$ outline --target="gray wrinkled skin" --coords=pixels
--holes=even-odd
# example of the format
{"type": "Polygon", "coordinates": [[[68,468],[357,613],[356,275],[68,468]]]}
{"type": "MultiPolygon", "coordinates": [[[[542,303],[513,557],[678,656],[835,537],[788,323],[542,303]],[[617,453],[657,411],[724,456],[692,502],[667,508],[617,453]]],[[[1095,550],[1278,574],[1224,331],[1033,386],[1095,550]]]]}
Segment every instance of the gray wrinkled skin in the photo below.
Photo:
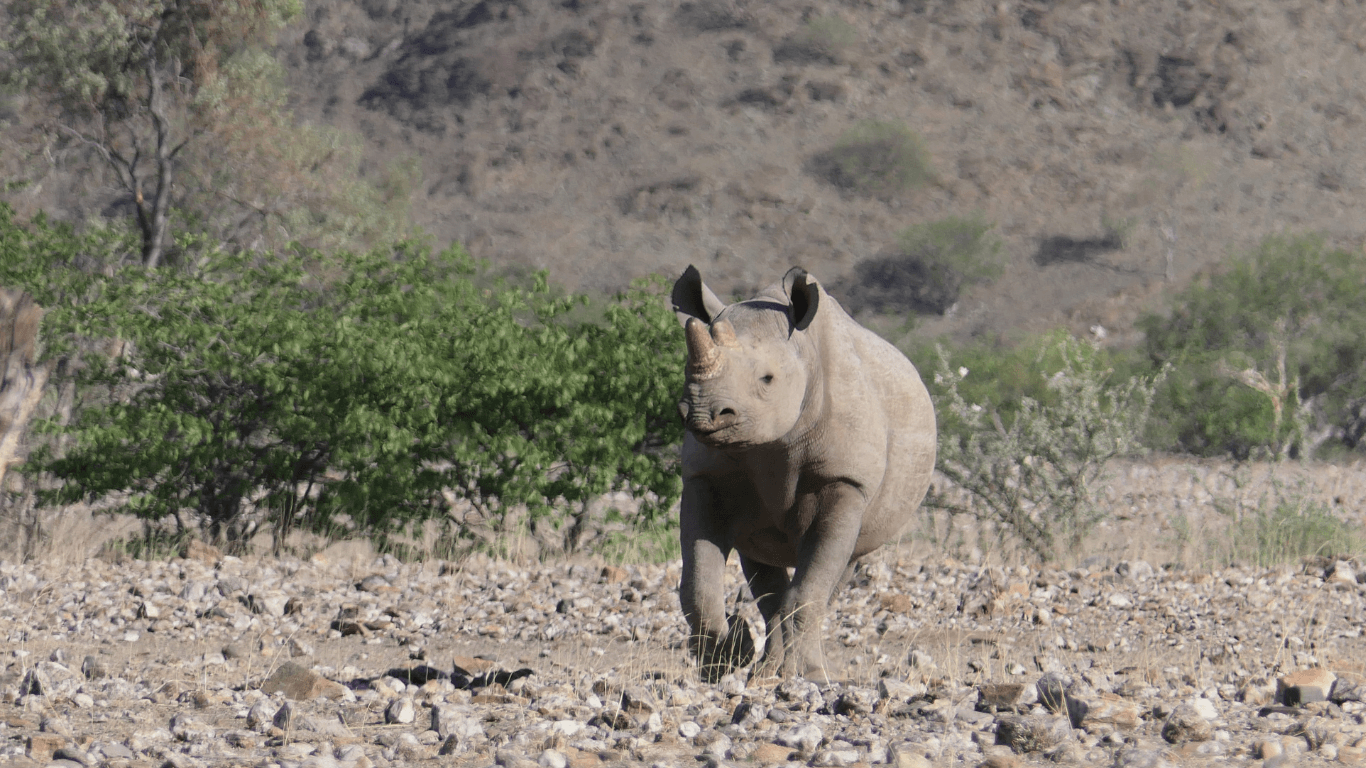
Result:
{"type": "Polygon", "coordinates": [[[766,625],[766,649],[753,675],[826,679],[819,630],[832,594],[853,561],[897,536],[925,496],[935,459],[936,429],[932,404],[916,369],[896,348],[855,322],[814,279],[799,269],[750,300],[724,306],[691,266],[673,287],[672,300],[689,342],[687,381],[679,406],[687,429],[683,446],[681,534],[683,568],[680,595],[703,680],[713,681],[754,659],[755,645],[743,620],[726,616],[722,577],[728,555],[735,550],[766,625]]]}

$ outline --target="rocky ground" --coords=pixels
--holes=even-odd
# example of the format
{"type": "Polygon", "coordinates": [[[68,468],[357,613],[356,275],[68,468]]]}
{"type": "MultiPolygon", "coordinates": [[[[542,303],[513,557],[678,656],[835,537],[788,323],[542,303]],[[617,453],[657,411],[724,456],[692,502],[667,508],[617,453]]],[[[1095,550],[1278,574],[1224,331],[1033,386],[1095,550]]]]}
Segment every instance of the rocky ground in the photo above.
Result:
{"type": "Polygon", "coordinates": [[[565,765],[1015,765],[1037,763],[1134,766],[1362,763],[1366,744],[1366,641],[1361,638],[1366,572],[1359,563],[1324,559],[1268,570],[1154,568],[1145,561],[1089,562],[1073,568],[974,566],[943,558],[924,560],[892,547],[865,563],[839,596],[824,633],[833,685],[800,681],[749,685],[741,674],[714,686],[700,684],[683,648],[685,628],[675,596],[679,565],[515,565],[478,556],[459,563],[401,563],[391,558],[345,560],[329,550],[308,559],[234,559],[199,547],[172,561],[115,563],[95,558],[73,567],[0,564],[0,765],[208,766],[565,765]]]}

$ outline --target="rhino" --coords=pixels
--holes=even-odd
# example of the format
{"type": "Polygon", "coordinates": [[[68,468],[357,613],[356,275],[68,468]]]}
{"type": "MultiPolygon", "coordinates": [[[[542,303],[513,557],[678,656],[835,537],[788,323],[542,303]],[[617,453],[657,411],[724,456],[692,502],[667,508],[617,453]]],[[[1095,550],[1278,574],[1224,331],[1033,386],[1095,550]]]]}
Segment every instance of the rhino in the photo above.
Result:
{"type": "Polygon", "coordinates": [[[814,277],[798,267],[751,300],[726,305],[705,285],[698,270],[691,265],[674,284],[670,298],[687,340],[686,382],[679,406],[684,423],[680,533],[683,563],[679,596],[702,679],[710,683],[754,661],[756,644],[744,619],[726,615],[723,576],[729,553],[737,551],[743,573],[765,623],[763,654],[751,676],[828,680],[819,631],[833,592],[850,574],[855,561],[897,536],[920,504],[929,485],[936,454],[936,420],[930,397],[915,367],[897,348],[857,323],[814,277]]]}

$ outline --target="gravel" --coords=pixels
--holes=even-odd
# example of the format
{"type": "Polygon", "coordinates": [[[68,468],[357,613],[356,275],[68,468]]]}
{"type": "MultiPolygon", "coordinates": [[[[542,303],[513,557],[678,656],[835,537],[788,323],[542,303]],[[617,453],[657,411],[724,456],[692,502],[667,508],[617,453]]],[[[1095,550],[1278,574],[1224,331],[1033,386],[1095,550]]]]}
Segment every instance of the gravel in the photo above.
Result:
{"type": "MultiPolygon", "coordinates": [[[[95,558],[75,567],[0,564],[0,764],[78,766],[277,766],[281,768],[364,768],[425,761],[474,766],[721,765],[1022,765],[1047,763],[1118,766],[1361,763],[1366,749],[1366,650],[1361,563],[1318,560],[1276,569],[1165,570],[1140,561],[1070,569],[973,566],[949,560],[917,562],[893,548],[861,565],[851,585],[839,593],[824,634],[834,685],[792,680],[749,687],[743,674],[701,685],[683,649],[685,626],[676,601],[679,563],[617,567],[575,563],[528,567],[477,556],[461,563],[281,559],[237,559],[202,550],[190,560],[111,563],[95,558]]],[[[730,568],[730,595],[739,592],[738,569],[730,568]]],[[[758,621],[747,602],[740,615],[758,621]]]]}

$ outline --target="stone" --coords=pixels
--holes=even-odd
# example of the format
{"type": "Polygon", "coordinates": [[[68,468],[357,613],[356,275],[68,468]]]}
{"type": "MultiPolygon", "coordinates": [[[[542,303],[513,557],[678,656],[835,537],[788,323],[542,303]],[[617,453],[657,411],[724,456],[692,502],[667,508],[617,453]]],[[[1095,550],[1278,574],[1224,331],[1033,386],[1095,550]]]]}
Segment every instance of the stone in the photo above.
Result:
{"type": "Polygon", "coordinates": [[[94,766],[96,762],[89,753],[75,746],[64,746],[54,751],[53,755],[53,759],[59,761],[63,760],[83,766],[94,766]]]}
{"type": "Polygon", "coordinates": [[[1150,563],[1144,560],[1126,560],[1119,563],[1116,567],[1115,571],[1120,577],[1137,582],[1141,582],[1153,578],[1154,570],[1150,563]]]}
{"type": "Polygon", "coordinates": [[[82,673],[86,678],[91,680],[100,679],[108,676],[108,669],[104,661],[94,655],[88,655],[84,657],[81,669],[82,673]]]}
{"type": "Polygon", "coordinates": [[[376,574],[367,577],[361,580],[357,585],[357,589],[362,592],[379,593],[390,593],[398,591],[384,576],[376,574]]]}
{"type": "Polygon", "coordinates": [[[785,763],[789,761],[789,757],[793,754],[793,749],[788,746],[772,743],[765,743],[758,746],[750,755],[751,760],[762,765],[769,765],[785,763]]]}
{"type": "Polygon", "coordinates": [[[811,754],[819,747],[824,738],[820,728],[814,725],[806,725],[783,732],[777,737],[777,743],[800,751],[806,754],[811,754]]]}
{"type": "Polygon", "coordinates": [[[1238,693],[1239,700],[1251,707],[1260,707],[1271,703],[1276,700],[1278,688],[1277,682],[1263,678],[1255,678],[1245,683],[1238,693]]]}
{"type": "Polygon", "coordinates": [[[1366,675],[1347,671],[1338,671],[1328,698],[1333,702],[1340,705],[1347,702],[1366,702],[1366,675]]]}
{"type": "Polygon", "coordinates": [[[1113,764],[1114,768],[1174,768],[1173,764],[1162,751],[1134,746],[1125,746],[1116,753],[1113,764]]]}
{"type": "Polygon", "coordinates": [[[853,765],[858,762],[861,756],[857,750],[850,749],[844,750],[827,750],[818,751],[810,761],[808,765],[820,767],[833,767],[840,768],[853,765]]]}
{"type": "Polygon", "coordinates": [[[565,755],[554,749],[547,749],[542,752],[537,761],[539,768],[568,768],[569,762],[565,755]]]}
{"type": "Polygon", "coordinates": [[[1337,760],[1345,764],[1350,764],[1354,765],[1366,762],[1366,747],[1362,746],[1355,746],[1343,745],[1338,748],[1337,760]]]}
{"type": "Polygon", "coordinates": [[[285,662],[266,680],[261,684],[260,689],[263,693],[270,694],[278,692],[283,693],[287,698],[299,701],[306,701],[321,697],[332,699],[339,699],[344,697],[347,691],[345,687],[293,662],[285,662]]]}
{"type": "Polygon", "coordinates": [[[1214,729],[1210,722],[1200,715],[1198,711],[1189,703],[1182,703],[1175,707],[1162,726],[1161,735],[1168,743],[1178,745],[1194,742],[1208,741],[1213,737],[1214,729]]]}
{"type": "Polygon", "coordinates": [[[121,759],[126,760],[131,760],[137,755],[126,746],[118,743],[100,742],[95,745],[94,749],[98,750],[106,759],[111,760],[121,759]]]}
{"type": "Polygon", "coordinates": [[[1304,738],[1310,750],[1319,750],[1327,744],[1331,743],[1340,730],[1339,725],[1328,717],[1310,717],[1298,724],[1297,733],[1304,738]]]}
{"type": "Polygon", "coordinates": [[[1139,725],[1141,717],[1141,709],[1137,703],[1114,694],[1103,693],[1091,696],[1069,697],[1072,702],[1077,702],[1069,708],[1069,715],[1074,721],[1075,726],[1092,731],[1104,726],[1111,726],[1124,730],[1132,730],[1139,725]]]}
{"type": "Polygon", "coordinates": [[[581,751],[566,747],[563,751],[568,761],[569,768],[598,768],[603,765],[603,760],[597,753],[589,751],[581,751]]]}
{"type": "Polygon", "coordinates": [[[1269,739],[1264,739],[1254,742],[1252,750],[1253,756],[1259,759],[1269,759],[1281,755],[1284,751],[1281,741],[1277,738],[1271,738],[1269,739]]]}
{"type": "Polygon", "coordinates": [[[463,675],[467,677],[471,677],[488,673],[498,669],[497,662],[487,659],[464,656],[452,656],[453,675],[463,675]]]}
{"type": "Polygon", "coordinates": [[[1213,702],[1206,698],[1198,697],[1189,701],[1199,716],[1210,721],[1217,720],[1220,716],[1217,708],[1213,702]]]}
{"type": "Polygon", "coordinates": [[[269,699],[262,699],[253,704],[249,710],[246,718],[247,726],[254,730],[263,732],[271,726],[278,711],[269,699]]]}
{"type": "Polygon", "coordinates": [[[854,688],[841,693],[835,703],[834,709],[836,714],[854,718],[871,714],[874,706],[878,700],[878,696],[870,689],[854,688]]]}
{"type": "Polygon", "coordinates": [[[1020,759],[1014,755],[994,755],[986,758],[985,760],[978,764],[978,768],[1019,768],[1021,764],[1020,759]]]}
{"type": "Polygon", "coordinates": [[[878,680],[878,692],[882,698],[890,701],[905,702],[913,698],[924,695],[927,691],[927,686],[923,683],[912,683],[892,677],[886,677],[878,680]]]}
{"type": "Polygon", "coordinates": [[[1072,679],[1067,675],[1055,672],[1050,672],[1043,675],[1035,684],[1039,701],[1048,709],[1057,713],[1067,713],[1066,693],[1073,685],[1072,679]]]}
{"type": "Polygon", "coordinates": [[[49,716],[42,719],[39,726],[40,731],[57,735],[69,740],[75,740],[75,732],[68,719],[62,716],[49,716]]]}
{"type": "Polygon", "coordinates": [[[904,743],[890,746],[888,750],[888,762],[895,768],[931,768],[932,764],[924,755],[921,745],[904,743]]]}
{"type": "Polygon", "coordinates": [[[525,755],[518,751],[508,749],[504,750],[498,750],[495,754],[495,764],[504,768],[540,768],[537,762],[529,759],[525,755]]]}
{"type": "Polygon", "coordinates": [[[766,719],[767,709],[762,705],[752,701],[742,701],[735,709],[731,718],[732,724],[746,728],[753,728],[761,722],[766,719]]]}
{"type": "MultiPolygon", "coordinates": [[[[298,708],[292,703],[287,701],[280,706],[271,719],[273,726],[283,731],[288,731],[293,727],[298,708]]],[[[250,711],[247,725],[251,724],[250,711]]]]}
{"type": "Polygon", "coordinates": [[[52,759],[56,751],[64,747],[68,741],[60,735],[45,733],[31,734],[26,740],[25,753],[29,758],[39,763],[47,763],[52,759]]]}
{"type": "Polygon", "coordinates": [[[243,642],[234,642],[226,645],[222,648],[221,652],[225,660],[241,660],[249,658],[252,654],[249,645],[243,642]]]}
{"type": "Polygon", "coordinates": [[[562,735],[568,738],[574,738],[588,727],[584,723],[574,720],[558,720],[552,723],[551,729],[553,733],[562,735]]]}
{"type": "Polygon", "coordinates": [[[430,728],[454,747],[458,746],[463,748],[483,739],[485,734],[482,724],[477,720],[449,705],[436,705],[432,707],[430,728]]]}
{"type": "Polygon", "coordinates": [[[312,734],[331,739],[343,739],[352,737],[353,735],[349,728],[338,718],[311,714],[296,719],[296,731],[312,734]]]}
{"type": "Polygon", "coordinates": [[[1027,715],[1023,716],[1005,716],[996,719],[996,743],[1009,747],[1018,754],[1048,751],[1072,737],[1071,725],[1066,717],[1027,715]]]}
{"type": "Polygon", "coordinates": [[[1356,586],[1357,582],[1357,575],[1350,562],[1338,560],[1327,569],[1324,579],[1330,583],[1343,584],[1356,586]]]}
{"type": "Polygon", "coordinates": [[[1028,707],[1038,701],[1037,689],[1033,684],[1017,683],[984,683],[978,687],[979,695],[977,705],[978,711],[993,712],[1004,710],[1019,710],[1028,707]]]}
{"type": "Polygon", "coordinates": [[[416,718],[416,707],[412,698],[404,696],[393,701],[386,707],[384,715],[385,723],[396,724],[409,724],[414,722],[416,718]]]}
{"type": "Polygon", "coordinates": [[[1295,671],[1280,677],[1277,681],[1276,701],[1287,706],[1299,706],[1307,703],[1327,700],[1337,677],[1326,669],[1319,668],[1295,671]]]}
{"type": "Polygon", "coordinates": [[[701,747],[703,755],[710,755],[719,759],[723,759],[728,756],[733,743],[730,737],[718,730],[705,730],[694,739],[694,745],[701,747]]]}
{"type": "Polygon", "coordinates": [[[626,712],[638,715],[647,715],[655,712],[658,708],[658,704],[651,693],[642,686],[632,686],[623,690],[621,696],[621,709],[626,712]]]}

